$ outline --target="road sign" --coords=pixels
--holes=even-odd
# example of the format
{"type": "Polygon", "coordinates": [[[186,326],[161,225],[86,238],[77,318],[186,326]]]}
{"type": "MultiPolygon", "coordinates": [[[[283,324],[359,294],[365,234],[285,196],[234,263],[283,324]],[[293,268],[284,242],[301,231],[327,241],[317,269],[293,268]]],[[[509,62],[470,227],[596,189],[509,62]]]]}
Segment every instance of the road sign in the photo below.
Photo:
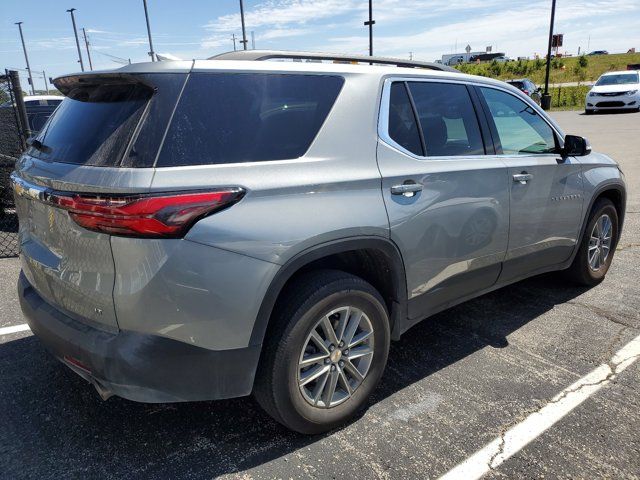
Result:
{"type": "Polygon", "coordinates": [[[563,45],[563,38],[564,34],[554,34],[552,37],[552,46],[553,48],[562,47],[563,45]]]}
{"type": "Polygon", "coordinates": [[[465,50],[468,55],[471,51],[471,46],[469,45],[467,45],[465,49],[465,50]]]}

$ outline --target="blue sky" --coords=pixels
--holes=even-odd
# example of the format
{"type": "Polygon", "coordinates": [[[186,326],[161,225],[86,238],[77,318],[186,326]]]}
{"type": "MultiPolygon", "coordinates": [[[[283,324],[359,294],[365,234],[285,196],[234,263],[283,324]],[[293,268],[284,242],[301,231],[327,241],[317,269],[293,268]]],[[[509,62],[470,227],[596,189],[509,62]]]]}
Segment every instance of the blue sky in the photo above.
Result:
{"type": "MultiPolygon", "coordinates": [[[[475,50],[483,50],[488,44],[512,57],[545,54],[551,0],[374,0],[374,49],[377,54],[408,58],[411,51],[414,58],[431,61],[446,53],[452,53],[456,44],[461,52],[468,43],[475,50]]],[[[63,1],[3,0],[0,9],[0,56],[2,67],[24,68],[25,64],[15,21],[22,21],[32,69],[47,72],[48,77],[79,70],[75,42],[67,8],[75,7],[78,28],[85,27],[89,35],[95,69],[118,67],[109,55],[145,62],[148,49],[142,0],[73,0],[63,1]]],[[[367,16],[367,0],[245,0],[246,30],[255,32],[256,47],[263,49],[291,49],[355,53],[368,53],[368,35],[363,23],[367,16]]],[[[155,51],[169,53],[185,59],[204,58],[233,48],[231,34],[241,35],[238,0],[148,0],[155,51]]],[[[606,49],[612,52],[625,52],[632,47],[640,48],[640,0],[558,0],[556,30],[565,34],[565,50],[575,54],[578,49],[606,49]]],[[[37,88],[41,88],[42,79],[35,79],[37,88]]]]}

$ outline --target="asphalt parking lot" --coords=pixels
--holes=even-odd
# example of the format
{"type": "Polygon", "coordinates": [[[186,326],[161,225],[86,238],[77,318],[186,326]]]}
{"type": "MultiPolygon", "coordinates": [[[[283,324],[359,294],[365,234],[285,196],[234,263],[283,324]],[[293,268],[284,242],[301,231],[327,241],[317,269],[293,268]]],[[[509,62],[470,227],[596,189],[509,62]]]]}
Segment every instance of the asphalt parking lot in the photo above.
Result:
{"type": "MultiPolygon", "coordinates": [[[[115,398],[103,402],[89,385],[48,355],[29,331],[0,335],[0,478],[208,478],[225,475],[241,478],[436,478],[445,474],[494,442],[500,448],[489,457],[486,478],[640,478],[640,364],[635,357],[624,358],[625,370],[617,369],[616,352],[640,335],[640,113],[586,116],[574,111],[553,114],[567,132],[589,137],[594,148],[617,159],[625,172],[629,190],[625,228],[606,282],[590,290],[568,286],[557,275],[546,275],[518,283],[442,313],[417,326],[392,346],[389,366],[367,410],[352,424],[323,436],[309,437],[293,434],[275,423],[250,399],[184,404],[146,405],[115,398]],[[507,452],[513,428],[532,418],[537,426],[548,420],[548,406],[563,405],[564,400],[585,392],[590,395],[498,465],[494,460],[507,452]],[[603,364],[614,373],[579,387],[569,387],[603,364]]],[[[0,328],[24,324],[14,289],[20,265],[16,259],[1,259],[0,264],[0,328]]]]}

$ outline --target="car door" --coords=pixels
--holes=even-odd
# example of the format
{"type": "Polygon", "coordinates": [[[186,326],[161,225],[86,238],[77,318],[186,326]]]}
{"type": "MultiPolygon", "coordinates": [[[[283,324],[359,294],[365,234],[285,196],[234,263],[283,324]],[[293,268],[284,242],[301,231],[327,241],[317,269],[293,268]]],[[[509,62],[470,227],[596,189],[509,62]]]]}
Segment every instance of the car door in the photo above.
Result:
{"type": "Polygon", "coordinates": [[[563,157],[560,153],[560,139],[558,133],[536,109],[506,90],[490,87],[477,87],[478,92],[486,111],[497,153],[507,165],[510,181],[510,224],[508,249],[500,281],[511,281],[555,266],[569,259],[577,242],[582,218],[583,198],[582,192],[583,186],[580,162],[572,157],[563,157]]]}
{"type": "Polygon", "coordinates": [[[409,296],[409,315],[411,324],[496,283],[507,247],[508,225],[508,180],[505,165],[499,157],[486,155],[486,148],[493,149],[485,118],[477,116],[473,101],[476,93],[463,83],[412,79],[387,79],[384,84],[379,125],[378,163],[382,178],[382,191],[390,223],[390,236],[402,253],[406,271],[409,296]]]}

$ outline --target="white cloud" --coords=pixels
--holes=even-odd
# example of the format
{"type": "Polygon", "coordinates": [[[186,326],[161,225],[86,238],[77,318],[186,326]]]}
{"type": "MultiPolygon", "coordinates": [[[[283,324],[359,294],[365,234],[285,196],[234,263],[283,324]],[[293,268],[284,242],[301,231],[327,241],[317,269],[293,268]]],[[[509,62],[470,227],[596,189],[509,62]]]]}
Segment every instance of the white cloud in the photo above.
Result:
{"type": "MultiPolygon", "coordinates": [[[[394,55],[406,57],[411,50],[416,58],[431,60],[451,51],[456,40],[460,52],[468,42],[474,50],[483,50],[485,46],[491,45],[513,57],[523,55],[530,56],[536,53],[544,55],[546,51],[550,5],[545,1],[523,5],[512,4],[511,8],[470,16],[466,15],[464,20],[448,22],[441,18],[440,25],[412,32],[393,34],[374,34],[374,51],[379,54],[394,55]]],[[[606,32],[633,31],[638,22],[636,12],[640,12],[640,5],[633,0],[597,0],[586,9],[582,0],[570,0],[558,8],[556,18],[556,32],[565,32],[565,48],[576,51],[581,42],[584,50],[587,37],[606,36],[606,32]],[[593,11],[598,12],[598,29],[586,23],[593,18],[593,11]],[[605,21],[608,15],[623,16],[614,23],[605,21]]],[[[334,37],[314,49],[354,53],[365,53],[368,49],[368,38],[365,32],[358,35],[334,37]]],[[[610,49],[625,50],[635,45],[624,45],[627,40],[620,39],[614,44],[608,39],[610,49]]],[[[398,0],[381,0],[390,6],[398,0]]]]}
{"type": "MultiPolygon", "coordinates": [[[[248,28],[256,28],[270,26],[280,26],[292,24],[304,24],[352,12],[364,3],[353,0],[270,0],[245,11],[245,23],[248,28]]],[[[203,26],[208,30],[216,32],[228,32],[237,31],[240,24],[240,13],[223,15],[203,26]]]]}

